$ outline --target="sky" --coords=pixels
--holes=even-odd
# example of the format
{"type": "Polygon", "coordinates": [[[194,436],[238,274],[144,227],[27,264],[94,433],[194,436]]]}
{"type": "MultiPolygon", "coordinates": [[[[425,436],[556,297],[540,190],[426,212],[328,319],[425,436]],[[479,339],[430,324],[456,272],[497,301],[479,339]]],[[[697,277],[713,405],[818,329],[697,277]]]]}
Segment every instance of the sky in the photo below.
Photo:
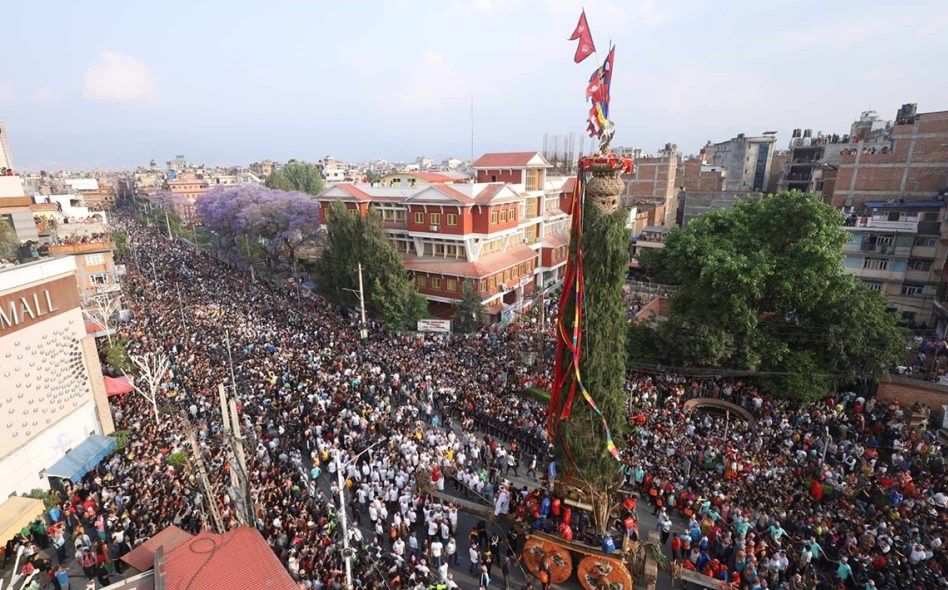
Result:
{"type": "Polygon", "coordinates": [[[707,140],[722,141],[741,133],[778,132],[778,146],[786,147],[794,127],[844,133],[863,110],[875,110],[890,120],[903,102],[918,102],[919,112],[948,110],[948,2],[941,0],[872,1],[778,0],[679,1],[675,0],[257,0],[132,2],[107,0],[17,2],[4,7],[0,33],[0,119],[6,120],[15,166],[21,170],[135,167],[152,159],[162,163],[181,153],[191,162],[235,164],[294,158],[313,162],[329,154],[348,161],[412,161],[418,156],[469,158],[471,150],[471,100],[474,96],[474,152],[540,150],[544,133],[584,133],[586,110],[585,83],[612,41],[616,46],[611,112],[617,130],[613,145],[638,146],[651,153],[670,141],[686,154],[695,153],[707,140]],[[576,43],[567,41],[583,5],[599,53],[578,65],[572,62],[576,43]]]}

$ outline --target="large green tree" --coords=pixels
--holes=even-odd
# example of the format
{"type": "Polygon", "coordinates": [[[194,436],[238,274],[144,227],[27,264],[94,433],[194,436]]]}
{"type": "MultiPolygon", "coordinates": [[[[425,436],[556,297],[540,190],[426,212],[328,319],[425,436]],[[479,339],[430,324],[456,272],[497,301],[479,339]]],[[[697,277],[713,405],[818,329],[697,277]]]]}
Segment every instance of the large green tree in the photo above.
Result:
{"type": "Polygon", "coordinates": [[[456,329],[463,333],[470,333],[476,330],[480,327],[483,310],[483,305],[481,296],[474,287],[473,281],[468,280],[463,283],[461,301],[454,306],[454,317],[456,329]]]}
{"type": "Polygon", "coordinates": [[[810,400],[858,377],[878,375],[898,359],[903,337],[880,295],[843,271],[842,248],[847,239],[841,213],[809,195],[795,191],[742,200],[732,210],[717,210],[669,233],[664,249],[645,252],[639,261],[664,281],[678,285],[680,290],[670,299],[670,320],[650,327],[636,326],[631,335],[639,341],[629,344],[632,360],[648,360],[640,341],[650,342],[660,361],[666,364],[733,369],[758,373],[774,394],[810,400]]]}
{"type": "Polygon", "coordinates": [[[400,330],[414,329],[416,322],[427,313],[427,301],[417,293],[400,257],[386,237],[378,214],[374,212],[364,216],[337,201],[330,205],[327,214],[328,245],[316,263],[316,272],[321,292],[336,304],[358,307],[358,297],[351,290],[357,290],[359,285],[358,264],[362,264],[366,310],[389,328],[400,330]]]}
{"type": "Polygon", "coordinates": [[[300,191],[314,196],[323,190],[323,183],[321,175],[314,165],[301,162],[290,162],[277,171],[270,174],[265,183],[267,187],[287,191],[300,191]]]}

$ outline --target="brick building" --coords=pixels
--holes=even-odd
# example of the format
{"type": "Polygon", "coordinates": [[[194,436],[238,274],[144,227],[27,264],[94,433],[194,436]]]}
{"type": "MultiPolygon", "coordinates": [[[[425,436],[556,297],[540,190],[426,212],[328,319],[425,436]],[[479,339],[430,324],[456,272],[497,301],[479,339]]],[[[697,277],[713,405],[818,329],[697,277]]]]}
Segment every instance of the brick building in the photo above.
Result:
{"type": "Polygon", "coordinates": [[[451,314],[451,305],[460,301],[464,281],[472,281],[492,319],[500,319],[524,305],[537,291],[558,283],[565,272],[569,225],[568,211],[574,182],[546,178],[547,162],[536,152],[486,154],[474,163],[476,182],[460,184],[423,184],[408,188],[394,188],[344,183],[333,185],[315,197],[322,205],[323,223],[330,203],[340,201],[363,214],[375,211],[381,216],[383,227],[411,273],[421,294],[430,301],[432,314],[446,316],[451,314]]]}
{"type": "Polygon", "coordinates": [[[831,204],[849,211],[858,210],[861,205],[870,201],[884,201],[892,198],[914,200],[931,198],[948,185],[948,111],[925,113],[917,113],[915,104],[905,104],[899,111],[893,126],[882,134],[879,141],[870,143],[856,142],[840,155],[831,204]]]}
{"type": "Polygon", "coordinates": [[[622,205],[627,208],[636,208],[639,216],[645,216],[647,226],[674,226],[677,207],[677,197],[676,180],[678,168],[677,145],[667,144],[655,155],[644,155],[638,150],[633,150],[632,155],[635,162],[633,173],[621,175],[626,188],[620,198],[622,205]]]}

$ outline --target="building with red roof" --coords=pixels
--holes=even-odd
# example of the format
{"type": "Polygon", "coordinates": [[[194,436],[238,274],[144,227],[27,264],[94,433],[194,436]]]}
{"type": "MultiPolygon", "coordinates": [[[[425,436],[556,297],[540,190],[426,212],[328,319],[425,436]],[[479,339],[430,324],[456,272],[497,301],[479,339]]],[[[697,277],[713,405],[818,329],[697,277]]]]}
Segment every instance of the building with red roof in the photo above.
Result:
{"type": "Polygon", "coordinates": [[[383,226],[413,277],[419,292],[428,299],[433,315],[450,316],[452,304],[460,302],[464,281],[470,281],[495,320],[507,310],[521,307],[536,292],[558,283],[565,272],[569,226],[568,210],[575,184],[568,179],[546,179],[546,170],[551,165],[536,152],[485,154],[473,164],[477,178],[464,182],[449,181],[439,173],[404,173],[385,177],[376,185],[341,183],[331,186],[315,197],[322,205],[323,223],[330,203],[339,201],[364,215],[374,210],[381,216],[383,226]],[[413,177],[416,182],[407,184],[383,182],[387,177],[413,177]]]}
{"type": "Polygon", "coordinates": [[[200,589],[205,590],[296,590],[297,585],[258,530],[248,526],[242,526],[222,534],[203,532],[194,536],[171,525],[122,558],[137,569],[151,570],[108,587],[104,590],[150,590],[154,588],[169,590],[200,589]]]}

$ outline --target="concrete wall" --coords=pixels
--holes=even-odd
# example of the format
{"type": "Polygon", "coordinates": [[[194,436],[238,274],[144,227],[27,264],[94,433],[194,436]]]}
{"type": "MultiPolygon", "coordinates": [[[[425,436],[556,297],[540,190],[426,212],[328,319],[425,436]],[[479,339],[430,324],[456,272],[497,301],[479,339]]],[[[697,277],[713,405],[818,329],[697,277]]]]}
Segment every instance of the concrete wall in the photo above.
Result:
{"type": "Polygon", "coordinates": [[[733,191],[695,192],[681,191],[678,196],[679,207],[678,223],[682,227],[686,227],[689,222],[705,214],[718,209],[729,209],[733,207],[735,202],[741,199],[759,194],[757,193],[737,192],[733,191]]]}

